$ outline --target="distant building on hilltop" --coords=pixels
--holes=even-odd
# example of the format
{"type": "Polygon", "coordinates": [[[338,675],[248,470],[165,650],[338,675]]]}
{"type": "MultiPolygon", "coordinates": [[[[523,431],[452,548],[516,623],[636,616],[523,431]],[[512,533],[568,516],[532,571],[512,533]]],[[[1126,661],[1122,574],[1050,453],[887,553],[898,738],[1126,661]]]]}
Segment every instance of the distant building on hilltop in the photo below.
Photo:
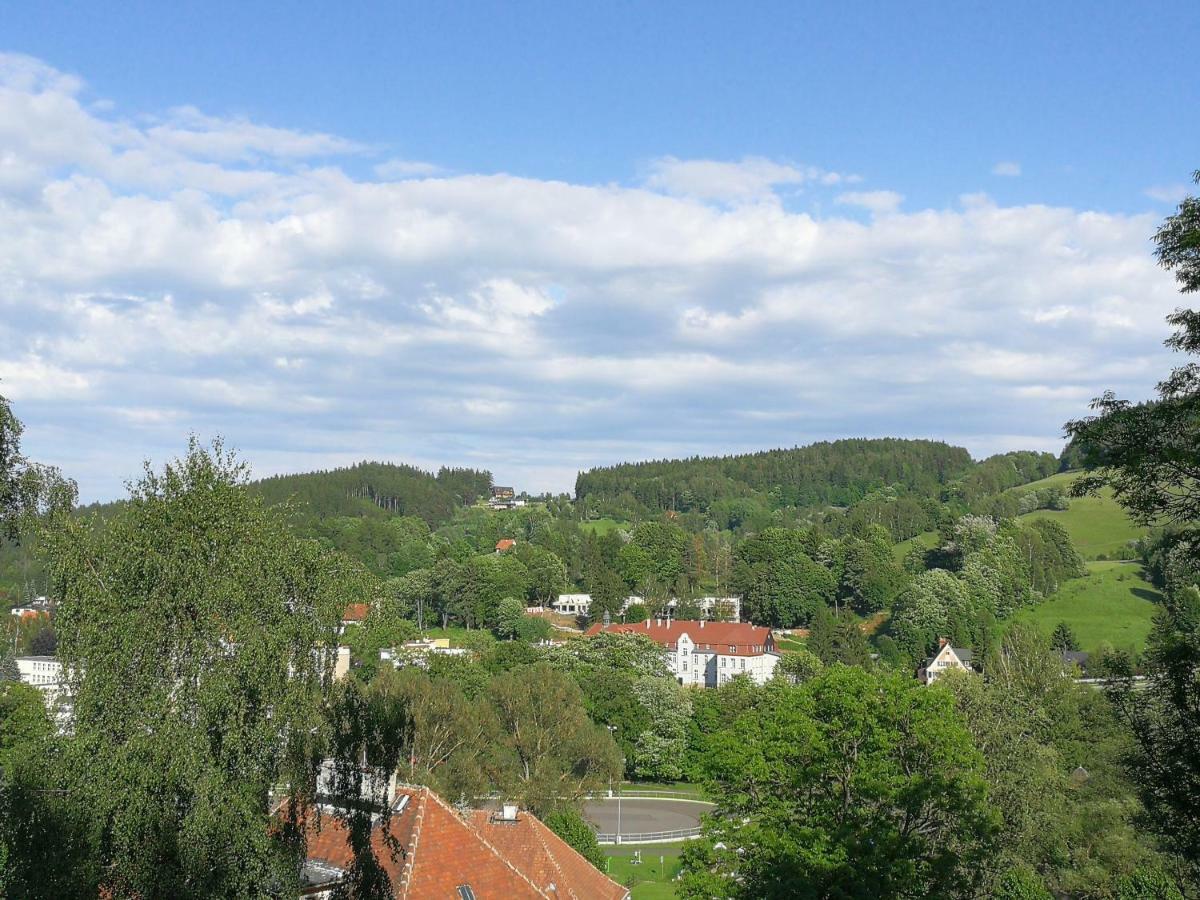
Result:
{"type": "Polygon", "coordinates": [[[514,488],[506,486],[493,486],[488,504],[489,508],[496,510],[512,509],[526,506],[526,501],[522,499],[517,499],[514,488]]]}
{"type": "Polygon", "coordinates": [[[602,632],[613,633],[642,634],[664,647],[669,668],[680,684],[713,687],[723,684],[739,675],[746,675],[756,683],[763,684],[773,676],[779,657],[770,628],[741,623],[687,620],[648,619],[634,623],[604,625],[594,624],[585,632],[590,637],[602,632]]]}
{"type": "Polygon", "coordinates": [[[933,683],[945,672],[955,669],[972,672],[973,652],[970,648],[954,648],[947,639],[943,638],[939,640],[939,650],[936,655],[925,660],[923,666],[918,669],[917,676],[922,683],[927,685],[933,683]]]}

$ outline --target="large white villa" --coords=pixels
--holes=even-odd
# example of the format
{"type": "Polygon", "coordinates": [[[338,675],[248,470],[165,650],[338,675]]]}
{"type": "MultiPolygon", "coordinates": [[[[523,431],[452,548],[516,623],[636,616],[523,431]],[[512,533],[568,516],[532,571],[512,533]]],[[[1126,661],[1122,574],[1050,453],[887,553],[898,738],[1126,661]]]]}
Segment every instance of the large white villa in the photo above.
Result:
{"type": "Polygon", "coordinates": [[[770,628],[741,623],[687,620],[648,619],[635,623],[603,625],[594,623],[586,632],[590,637],[601,632],[643,634],[664,647],[669,667],[680,684],[715,687],[741,675],[748,675],[755,683],[762,684],[771,678],[779,658],[770,628]]]}

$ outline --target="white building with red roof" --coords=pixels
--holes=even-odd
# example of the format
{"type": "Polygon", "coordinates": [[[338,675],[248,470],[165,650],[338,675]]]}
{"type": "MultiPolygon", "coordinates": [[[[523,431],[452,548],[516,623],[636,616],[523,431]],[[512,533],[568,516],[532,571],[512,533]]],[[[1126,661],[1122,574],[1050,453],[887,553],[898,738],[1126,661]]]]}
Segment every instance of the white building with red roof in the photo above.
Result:
{"type": "Polygon", "coordinates": [[[586,631],[589,636],[600,632],[642,634],[664,647],[669,667],[680,684],[713,687],[723,684],[740,675],[746,675],[760,685],[772,677],[779,657],[771,629],[744,623],[686,620],[648,619],[634,623],[594,625],[586,631]]]}

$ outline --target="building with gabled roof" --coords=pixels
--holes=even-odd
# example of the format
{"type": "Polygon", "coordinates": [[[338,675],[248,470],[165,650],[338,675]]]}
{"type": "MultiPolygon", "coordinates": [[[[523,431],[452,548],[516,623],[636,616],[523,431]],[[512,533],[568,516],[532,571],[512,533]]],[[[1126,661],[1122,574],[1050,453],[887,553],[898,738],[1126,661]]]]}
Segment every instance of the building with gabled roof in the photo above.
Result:
{"type": "Polygon", "coordinates": [[[927,658],[917,672],[918,679],[924,684],[932,684],[941,675],[950,670],[972,671],[973,651],[968,648],[957,648],[952,646],[948,639],[942,638],[939,642],[939,650],[933,657],[927,658]]]}
{"type": "Polygon", "coordinates": [[[745,675],[761,685],[772,677],[779,657],[771,629],[744,623],[697,620],[648,619],[634,623],[594,624],[585,632],[590,637],[602,632],[611,633],[641,634],[663,646],[669,667],[680,684],[713,687],[720,685],[739,675],[745,675]]]}
{"type": "MultiPolygon", "coordinates": [[[[475,810],[459,813],[427,787],[399,786],[388,817],[377,822],[371,843],[377,859],[389,876],[396,900],[564,900],[627,900],[630,891],[603,874],[530,813],[508,806],[499,811],[475,810]]],[[[307,858],[302,875],[301,898],[329,898],[343,879],[353,860],[346,828],[333,811],[327,810],[306,820],[307,858]]]]}

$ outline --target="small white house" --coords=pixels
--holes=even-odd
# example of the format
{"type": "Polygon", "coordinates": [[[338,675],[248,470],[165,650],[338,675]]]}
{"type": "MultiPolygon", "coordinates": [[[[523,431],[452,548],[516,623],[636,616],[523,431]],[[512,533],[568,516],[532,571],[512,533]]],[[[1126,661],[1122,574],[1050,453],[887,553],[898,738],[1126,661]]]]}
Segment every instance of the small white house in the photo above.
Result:
{"type": "Polygon", "coordinates": [[[973,651],[968,648],[954,648],[946,638],[939,640],[939,650],[933,657],[926,659],[922,667],[918,669],[917,676],[922,683],[927,685],[932,683],[945,672],[955,669],[963,671],[972,671],[973,651]]]}

